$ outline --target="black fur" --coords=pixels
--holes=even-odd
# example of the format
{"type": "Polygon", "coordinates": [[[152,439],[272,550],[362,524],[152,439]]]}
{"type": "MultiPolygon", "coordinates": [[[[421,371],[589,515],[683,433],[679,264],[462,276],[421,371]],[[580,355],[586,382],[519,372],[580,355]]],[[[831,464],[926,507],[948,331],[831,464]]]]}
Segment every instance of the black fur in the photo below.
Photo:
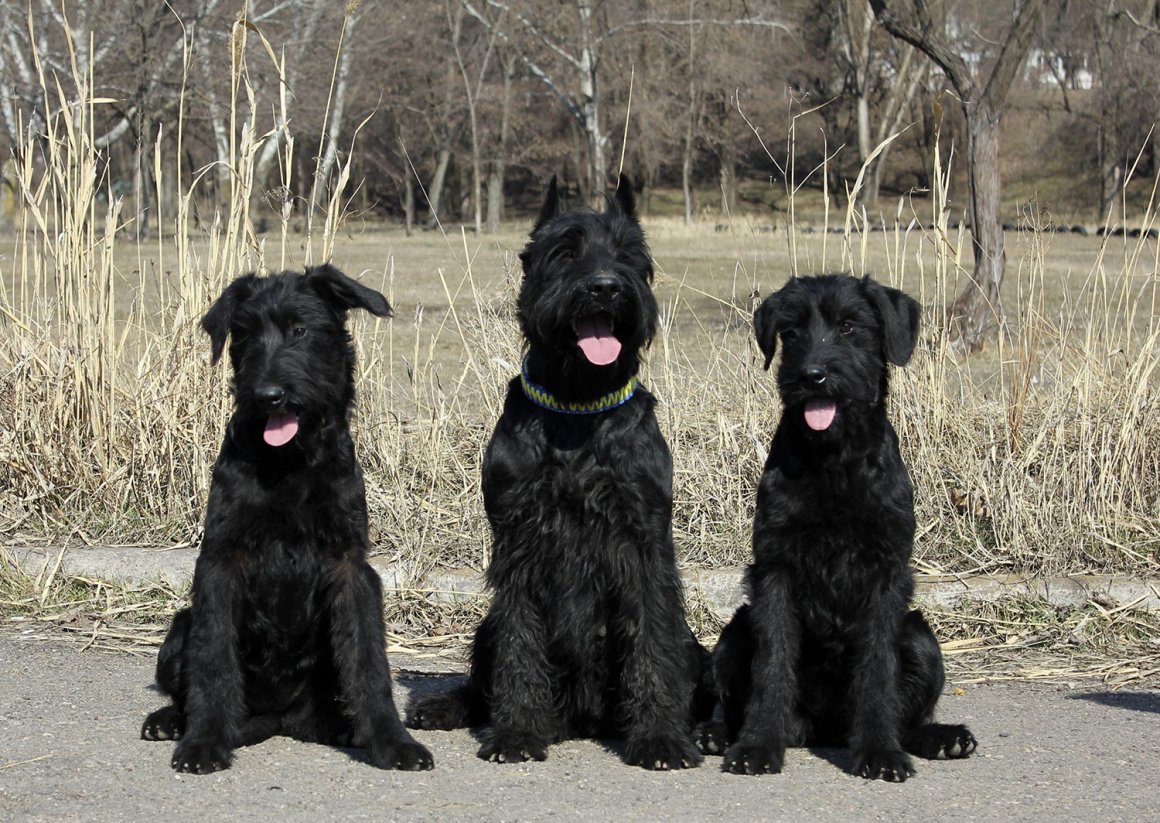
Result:
{"type": "Polygon", "coordinates": [[[978,745],[966,726],[930,722],[944,683],[943,663],[936,639],[919,611],[908,609],[914,586],[910,564],[915,528],[913,489],[885,408],[889,364],[906,365],[917,341],[920,313],[918,303],[898,290],[843,274],[794,279],[763,302],[755,314],[755,332],[769,367],[780,339],[783,350],[777,377],[783,410],[759,487],[753,538],[754,560],[747,574],[750,604],[741,607],[722,634],[714,653],[715,676],[724,707],[724,726],[703,725],[700,743],[707,752],[725,750],[724,769],[749,774],[781,771],[786,746],[850,746],[856,775],[900,782],[915,773],[908,752],[924,757],[967,757],[978,745]],[[827,416],[805,410],[836,404],[831,423],[817,431],[827,416]]]}
{"type": "Polygon", "coordinates": [[[202,546],[196,565],[190,607],[177,613],[159,653],[156,680],[174,703],[150,714],[141,729],[144,740],[178,739],[171,765],[178,771],[206,773],[230,767],[234,749],[282,734],[306,741],[365,747],[371,763],[382,768],[425,769],[434,765],[431,756],[403,727],[393,701],[384,634],[381,582],[366,560],[369,545],[364,486],[348,426],[353,394],[354,355],[345,325],[348,309],[361,308],[386,317],[391,309],[382,295],[355,282],[329,265],[262,278],[249,274],[230,284],[202,320],[217,363],[229,338],[236,406],[213,472],[202,546]],[[297,420],[296,431],[282,446],[269,445],[264,430],[278,420],[297,420]]]}
{"type": "MultiPolygon", "coordinates": [[[[708,655],[688,629],[671,533],[672,459],[655,417],[653,396],[641,386],[624,405],[592,415],[569,415],[532,404],[517,379],[511,383],[504,408],[483,460],[483,494],[494,542],[487,578],[495,599],[475,635],[469,684],[450,692],[418,700],[409,707],[408,723],[417,728],[482,727],[480,757],[501,762],[544,760],[550,743],[574,736],[624,736],[624,760],[651,769],[687,768],[702,760],[691,736],[694,713],[709,713],[708,655]]],[[[521,258],[525,274],[518,301],[519,321],[527,343],[527,367],[531,380],[563,402],[587,402],[617,390],[638,372],[640,351],[650,342],[657,324],[657,306],[651,291],[652,263],[628,185],[621,185],[604,213],[561,211],[554,177],[543,209],[521,258]],[[580,328],[599,316],[622,345],[614,362],[596,366],[579,348],[580,328]]]]}

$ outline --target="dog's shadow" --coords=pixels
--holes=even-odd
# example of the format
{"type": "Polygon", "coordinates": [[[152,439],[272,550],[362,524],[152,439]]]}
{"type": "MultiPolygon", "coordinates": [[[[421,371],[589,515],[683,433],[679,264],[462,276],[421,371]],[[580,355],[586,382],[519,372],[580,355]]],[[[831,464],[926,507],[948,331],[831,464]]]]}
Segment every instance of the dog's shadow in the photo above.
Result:
{"type": "Polygon", "coordinates": [[[1124,709],[1150,713],[1160,714],[1160,692],[1119,692],[1102,691],[1074,695],[1070,695],[1068,699],[1092,702],[1112,708],[1124,709]]]}

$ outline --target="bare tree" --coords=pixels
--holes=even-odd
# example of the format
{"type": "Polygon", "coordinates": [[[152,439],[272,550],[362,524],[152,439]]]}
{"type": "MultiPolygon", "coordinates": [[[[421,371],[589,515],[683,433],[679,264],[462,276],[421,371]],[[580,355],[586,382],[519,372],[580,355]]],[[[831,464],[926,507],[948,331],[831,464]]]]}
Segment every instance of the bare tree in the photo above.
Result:
{"type": "MultiPolygon", "coordinates": [[[[958,344],[966,351],[978,350],[992,324],[992,316],[1001,316],[1000,290],[1005,268],[1004,236],[1000,220],[1000,178],[999,163],[1000,121],[1013,80],[1025,61],[1047,0],[1022,0],[988,74],[977,77],[964,58],[937,30],[925,0],[912,0],[909,13],[900,13],[887,6],[886,0],[869,0],[876,17],[887,31],[923,52],[943,71],[961,101],[967,132],[967,169],[970,192],[974,267],[973,282],[959,295],[949,309],[949,319],[958,344]]],[[[893,7],[903,5],[899,0],[894,0],[893,7]]]]}
{"type": "Polygon", "coordinates": [[[827,21],[837,18],[838,26],[825,26],[831,38],[830,50],[842,70],[838,92],[850,95],[854,101],[854,114],[859,162],[869,163],[860,199],[867,208],[874,209],[877,205],[883,172],[891,146],[886,141],[899,130],[910,105],[929,72],[929,61],[915,59],[916,49],[901,41],[881,43],[874,16],[865,0],[823,0],[818,18],[827,21]]]}

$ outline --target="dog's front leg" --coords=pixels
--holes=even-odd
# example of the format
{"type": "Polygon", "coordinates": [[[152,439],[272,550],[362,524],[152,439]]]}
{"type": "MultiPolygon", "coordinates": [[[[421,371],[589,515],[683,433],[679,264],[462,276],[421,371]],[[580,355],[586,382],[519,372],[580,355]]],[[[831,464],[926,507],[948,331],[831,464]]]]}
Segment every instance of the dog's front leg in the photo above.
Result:
{"type": "Polygon", "coordinates": [[[690,669],[687,642],[688,629],[684,622],[676,580],[671,587],[660,580],[652,580],[638,589],[638,598],[621,603],[622,640],[626,645],[621,686],[628,725],[624,759],[627,763],[654,770],[689,768],[698,765],[703,758],[691,736],[691,707],[696,673],[690,669]]]}
{"type": "Polygon", "coordinates": [[[487,618],[488,648],[476,648],[475,656],[490,659],[490,680],[482,685],[489,699],[490,725],[482,731],[478,756],[483,759],[503,763],[546,759],[548,745],[561,735],[553,679],[556,675],[546,656],[547,633],[539,607],[517,586],[498,588],[487,618]]]}
{"type": "Polygon", "coordinates": [[[422,770],[433,768],[433,759],[429,751],[415,740],[403,726],[393,699],[390,669],[386,654],[381,580],[368,563],[359,560],[343,559],[331,570],[329,582],[331,642],[346,712],[353,723],[355,744],[366,748],[371,763],[381,769],[422,770]]]}
{"type": "Polygon", "coordinates": [[[850,745],[854,758],[853,772],[865,778],[901,782],[915,774],[912,761],[902,748],[900,734],[902,710],[899,677],[898,634],[901,615],[905,614],[905,604],[893,602],[896,598],[880,595],[868,610],[854,654],[854,666],[850,698],[853,702],[850,745]]]}
{"type": "Polygon", "coordinates": [[[800,649],[800,623],[791,595],[788,575],[777,566],[750,570],[752,602],[749,610],[754,651],[751,666],[751,687],[742,725],[736,742],[726,750],[723,761],[723,770],[743,774],[778,773],[782,770],[786,748],[795,731],[795,707],[797,695],[797,672],[800,649]]]}
{"type": "Polygon", "coordinates": [[[230,767],[245,713],[244,685],[238,655],[237,627],[240,584],[235,571],[214,558],[211,547],[204,547],[197,563],[192,600],[189,634],[184,651],[183,670],[187,679],[185,730],[176,748],[171,763],[176,771],[204,774],[230,767]]]}

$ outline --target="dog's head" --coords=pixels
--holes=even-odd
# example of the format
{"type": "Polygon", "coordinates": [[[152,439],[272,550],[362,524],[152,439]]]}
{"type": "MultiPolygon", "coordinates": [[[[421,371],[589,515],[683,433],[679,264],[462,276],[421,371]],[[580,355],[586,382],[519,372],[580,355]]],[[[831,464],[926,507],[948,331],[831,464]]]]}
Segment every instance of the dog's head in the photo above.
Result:
{"type": "Polygon", "coordinates": [[[869,278],[856,278],[843,273],[792,279],[782,288],[765,299],[754,314],[754,330],[768,370],[780,341],[782,352],[777,378],[785,415],[797,415],[811,431],[822,432],[839,429],[845,415],[883,403],[888,383],[888,364],[906,365],[917,342],[921,312],[919,304],[899,290],[882,285],[869,278]]]}
{"type": "Polygon", "coordinates": [[[561,397],[581,400],[604,393],[611,385],[622,384],[639,368],[639,352],[651,342],[657,324],[657,305],[651,290],[653,264],[637,215],[630,185],[623,177],[604,212],[563,210],[554,176],[527,245],[520,254],[524,275],[518,300],[519,322],[529,348],[529,356],[537,361],[544,377],[561,397]]]}
{"type": "Polygon", "coordinates": [[[260,429],[264,442],[273,447],[283,447],[297,438],[301,426],[308,429],[330,419],[343,422],[353,396],[354,355],[346,328],[346,316],[349,309],[362,308],[378,316],[390,316],[391,310],[387,300],[378,292],[361,285],[328,264],[307,269],[304,274],[287,272],[263,278],[251,273],[234,280],[217,299],[200,322],[212,341],[212,362],[218,362],[229,339],[229,352],[234,374],[234,391],[239,419],[260,429]]]}

